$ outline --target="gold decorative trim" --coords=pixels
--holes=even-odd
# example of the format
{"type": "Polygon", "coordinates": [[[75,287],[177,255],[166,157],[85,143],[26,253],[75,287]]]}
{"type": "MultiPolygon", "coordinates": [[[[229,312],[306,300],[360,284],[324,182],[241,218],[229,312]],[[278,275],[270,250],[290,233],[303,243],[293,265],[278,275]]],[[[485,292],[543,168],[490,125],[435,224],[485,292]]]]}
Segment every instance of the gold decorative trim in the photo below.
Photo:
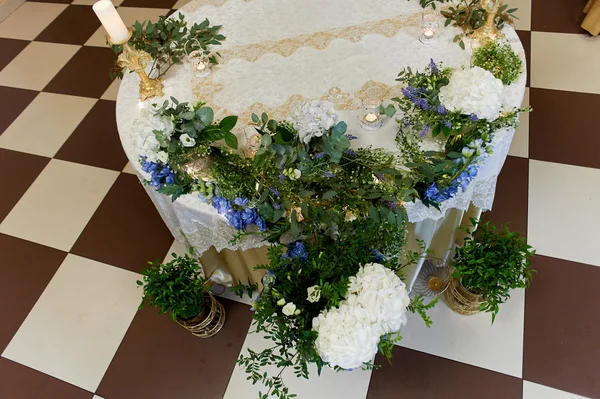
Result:
{"type": "MultiPolygon", "coordinates": [[[[363,102],[368,98],[374,98],[382,101],[395,97],[401,96],[401,92],[402,84],[396,84],[392,86],[385,83],[373,81],[367,81],[359,91],[353,93],[345,92],[340,87],[332,87],[322,96],[314,98],[310,98],[297,94],[291,96],[284,102],[277,106],[269,106],[260,102],[256,102],[251,105],[244,111],[237,114],[240,122],[234,131],[238,132],[242,132],[245,125],[251,121],[251,114],[255,113],[259,115],[263,112],[267,113],[269,117],[278,120],[285,120],[291,113],[297,107],[308,101],[315,100],[328,101],[332,103],[337,111],[357,110],[363,107],[363,102]]],[[[193,92],[195,99],[205,102],[213,108],[218,117],[222,117],[231,114],[227,109],[219,106],[215,103],[214,98],[215,94],[223,90],[224,86],[211,80],[196,81],[193,87],[193,92]]]]}
{"type": "Polygon", "coordinates": [[[402,28],[410,26],[419,26],[421,19],[421,12],[408,15],[401,15],[386,19],[371,21],[365,23],[323,31],[300,35],[295,37],[278,40],[267,41],[260,43],[253,43],[236,46],[220,50],[221,62],[225,63],[232,59],[243,59],[253,63],[266,54],[273,53],[288,57],[295,53],[299,48],[306,47],[310,47],[320,50],[324,50],[334,39],[341,39],[353,42],[359,42],[366,34],[378,34],[390,38],[396,35],[402,28]]]}

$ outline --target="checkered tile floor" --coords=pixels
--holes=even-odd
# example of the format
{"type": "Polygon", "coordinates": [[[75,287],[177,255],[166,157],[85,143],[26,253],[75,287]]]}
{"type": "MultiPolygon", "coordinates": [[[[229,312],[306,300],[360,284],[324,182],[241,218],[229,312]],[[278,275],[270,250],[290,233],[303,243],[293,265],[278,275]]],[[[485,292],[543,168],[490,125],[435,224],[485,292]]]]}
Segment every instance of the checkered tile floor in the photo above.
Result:
{"type": "MultiPolygon", "coordinates": [[[[141,294],[134,284],[147,259],[163,258],[178,247],[134,175],[121,148],[115,124],[115,101],[118,85],[107,78],[115,56],[104,46],[104,33],[90,6],[94,0],[48,0],[25,3],[0,24],[0,166],[3,190],[0,196],[0,303],[4,304],[0,329],[0,398],[119,399],[255,398],[257,390],[233,364],[243,347],[264,344],[254,335],[247,336],[252,314],[245,304],[224,300],[228,318],[222,333],[209,340],[198,340],[152,308],[137,312],[141,294]]],[[[526,99],[536,110],[524,118],[500,178],[494,210],[486,216],[497,223],[509,222],[514,229],[525,233],[538,252],[532,263],[538,272],[528,292],[515,292],[492,327],[488,314],[462,318],[440,303],[433,312],[434,326],[426,330],[418,319],[408,325],[401,346],[395,349],[393,368],[378,358],[384,366],[378,372],[327,373],[310,381],[289,380],[300,398],[378,399],[393,398],[466,398],[533,399],[600,398],[600,318],[600,297],[596,292],[600,284],[600,211],[600,138],[597,118],[600,107],[600,38],[587,37],[578,26],[585,0],[510,0],[510,5],[520,7],[519,33],[529,57],[531,77],[526,99]]],[[[128,25],[139,19],[154,19],[183,5],[183,0],[116,0],[121,15],[128,25]]]]}

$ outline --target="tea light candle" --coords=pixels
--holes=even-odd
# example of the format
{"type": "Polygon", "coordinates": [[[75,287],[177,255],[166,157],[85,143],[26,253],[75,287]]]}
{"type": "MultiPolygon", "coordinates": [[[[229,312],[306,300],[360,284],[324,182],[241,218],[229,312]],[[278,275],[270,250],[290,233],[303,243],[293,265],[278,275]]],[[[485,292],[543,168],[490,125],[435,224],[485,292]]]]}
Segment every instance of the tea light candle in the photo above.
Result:
{"type": "Polygon", "coordinates": [[[426,29],[423,33],[423,35],[427,38],[433,38],[434,34],[435,34],[434,31],[430,29],[426,29]]]}
{"type": "Polygon", "coordinates": [[[368,113],[365,117],[365,120],[368,122],[375,122],[378,118],[378,116],[372,113],[368,113]]]}
{"type": "Polygon", "coordinates": [[[116,44],[124,44],[128,39],[130,34],[128,29],[122,20],[114,6],[110,0],[100,0],[93,4],[93,9],[108,34],[110,41],[116,44]]]}

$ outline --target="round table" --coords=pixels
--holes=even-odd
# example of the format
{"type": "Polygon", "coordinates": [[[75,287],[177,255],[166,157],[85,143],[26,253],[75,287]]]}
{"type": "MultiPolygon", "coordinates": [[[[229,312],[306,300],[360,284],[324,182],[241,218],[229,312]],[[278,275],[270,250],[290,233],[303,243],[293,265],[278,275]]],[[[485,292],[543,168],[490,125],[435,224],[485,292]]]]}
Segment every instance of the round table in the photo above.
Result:
{"type": "MultiPolygon", "coordinates": [[[[441,28],[434,43],[422,44],[417,37],[423,11],[416,0],[373,0],[365,2],[349,2],[345,0],[197,0],[180,9],[190,24],[208,18],[212,25],[223,25],[222,32],[227,38],[217,50],[222,56],[221,62],[207,78],[194,79],[189,63],[173,66],[164,78],[164,98],[152,98],[143,103],[138,100],[139,77],[134,74],[126,74],[120,87],[117,102],[117,123],[124,150],[140,178],[147,178],[138,161],[139,149],[133,124],[144,108],[173,96],[181,102],[202,100],[214,109],[217,118],[232,114],[240,117],[234,132],[238,135],[241,149],[245,144],[244,127],[249,124],[251,112],[267,112],[271,118],[284,119],[297,106],[308,100],[320,99],[332,102],[353,135],[359,137],[351,143],[353,147],[373,146],[395,149],[396,126],[393,119],[374,133],[362,130],[357,116],[365,98],[389,99],[401,95],[400,86],[395,80],[399,71],[409,65],[413,70],[422,69],[433,59],[447,66],[457,68],[470,63],[471,49],[463,50],[451,40],[460,31],[451,27],[441,28]]],[[[451,249],[457,227],[471,216],[478,217],[482,211],[491,209],[498,175],[506,158],[515,129],[504,129],[494,134],[494,154],[485,160],[478,175],[466,191],[443,203],[440,210],[426,207],[419,201],[406,205],[411,224],[409,246],[416,247],[416,239],[420,239],[440,257],[446,257],[451,249]]],[[[248,236],[238,246],[228,243],[236,231],[210,205],[202,203],[196,194],[185,195],[174,201],[146,186],[147,191],[175,238],[201,254],[213,247],[217,250],[247,250],[267,245],[258,236],[248,236]]],[[[527,77],[525,71],[517,82],[505,87],[503,103],[509,108],[521,106],[527,77]]],[[[517,53],[524,59],[524,50],[513,27],[505,27],[503,32],[517,53]]],[[[233,270],[234,279],[255,281],[259,278],[250,270],[233,270]]],[[[411,288],[420,264],[407,271],[407,283],[411,288]]],[[[425,147],[435,148],[437,144],[433,140],[423,142],[425,147]]]]}

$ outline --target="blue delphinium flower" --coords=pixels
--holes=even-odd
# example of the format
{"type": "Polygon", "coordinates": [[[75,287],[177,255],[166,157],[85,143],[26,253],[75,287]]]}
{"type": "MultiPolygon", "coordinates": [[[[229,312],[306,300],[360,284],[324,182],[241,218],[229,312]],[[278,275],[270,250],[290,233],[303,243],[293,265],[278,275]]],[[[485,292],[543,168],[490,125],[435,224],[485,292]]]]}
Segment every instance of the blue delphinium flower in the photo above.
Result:
{"type": "Polygon", "coordinates": [[[273,187],[270,187],[269,189],[271,193],[277,197],[281,196],[280,195],[280,193],[277,188],[273,187]]]}
{"type": "Polygon", "coordinates": [[[358,137],[351,134],[346,134],[346,137],[350,140],[354,140],[358,138],[358,137]]]}
{"type": "Polygon", "coordinates": [[[227,212],[231,209],[231,203],[226,198],[218,196],[214,196],[212,200],[212,206],[216,209],[219,214],[223,214],[227,212]]]}
{"type": "Polygon", "coordinates": [[[279,176],[278,175],[280,181],[284,181],[285,179],[285,175],[282,174],[284,173],[280,173],[279,176]]]}
{"type": "Polygon", "coordinates": [[[320,152],[318,153],[317,153],[314,155],[315,159],[321,159],[325,154],[324,152],[320,152]]]}
{"type": "Polygon", "coordinates": [[[254,224],[258,227],[259,231],[263,232],[267,231],[267,227],[265,219],[261,216],[258,216],[255,221],[254,224]]]}
{"type": "Polygon", "coordinates": [[[262,282],[263,286],[265,289],[272,285],[275,281],[276,279],[275,274],[271,271],[269,270],[268,269],[262,279],[262,282]]]}
{"type": "Polygon", "coordinates": [[[308,261],[308,254],[302,241],[298,240],[288,245],[288,250],[286,253],[282,254],[282,258],[287,259],[299,259],[302,261],[308,261]]]}
{"type": "Polygon", "coordinates": [[[436,112],[441,115],[445,115],[447,114],[447,110],[443,105],[439,104],[435,109],[435,113],[436,112]]]}
{"type": "Polygon", "coordinates": [[[172,169],[168,165],[164,164],[160,164],[152,161],[148,161],[146,157],[141,157],[142,167],[143,171],[150,174],[150,182],[152,186],[156,189],[160,189],[166,184],[175,184],[175,175],[172,169]]]}
{"type": "Polygon", "coordinates": [[[444,119],[443,122],[444,126],[450,129],[452,128],[452,124],[451,123],[448,119],[444,119]]]}
{"type": "Polygon", "coordinates": [[[231,226],[232,226],[237,230],[243,230],[244,228],[244,223],[242,217],[242,212],[237,210],[231,210],[226,213],[225,212],[225,216],[231,226]]]}
{"type": "Polygon", "coordinates": [[[420,136],[422,138],[426,135],[431,126],[429,125],[431,124],[425,124],[422,129],[420,136]]]}
{"type": "Polygon", "coordinates": [[[241,216],[243,223],[243,227],[245,228],[251,225],[252,224],[254,224],[258,217],[259,216],[256,210],[252,208],[247,208],[242,212],[241,216]]]}
{"type": "Polygon", "coordinates": [[[439,72],[439,70],[436,64],[433,59],[430,59],[429,69],[433,75],[437,75],[439,72]]]}
{"type": "Polygon", "coordinates": [[[472,113],[471,115],[470,113],[469,120],[472,121],[477,121],[480,119],[477,117],[478,116],[472,113]]]}
{"type": "Polygon", "coordinates": [[[405,97],[406,97],[412,102],[414,102],[419,96],[419,90],[413,87],[409,86],[405,88],[400,89],[402,90],[401,91],[405,97]]]}
{"type": "Polygon", "coordinates": [[[355,151],[354,151],[351,149],[347,149],[343,151],[345,152],[344,153],[351,156],[355,156],[356,155],[355,151]]]}
{"type": "Polygon", "coordinates": [[[369,248],[369,251],[375,256],[375,260],[379,262],[383,261],[384,259],[384,257],[380,252],[373,248],[369,248]]]}
{"type": "Polygon", "coordinates": [[[326,171],[323,173],[325,177],[330,178],[332,178],[336,175],[330,171],[326,171]]]}
{"type": "Polygon", "coordinates": [[[238,197],[234,200],[234,203],[239,206],[247,206],[249,202],[249,200],[244,198],[238,197]]]}
{"type": "Polygon", "coordinates": [[[277,203],[273,203],[272,205],[274,209],[278,210],[282,209],[281,208],[280,204],[277,203]]]}

